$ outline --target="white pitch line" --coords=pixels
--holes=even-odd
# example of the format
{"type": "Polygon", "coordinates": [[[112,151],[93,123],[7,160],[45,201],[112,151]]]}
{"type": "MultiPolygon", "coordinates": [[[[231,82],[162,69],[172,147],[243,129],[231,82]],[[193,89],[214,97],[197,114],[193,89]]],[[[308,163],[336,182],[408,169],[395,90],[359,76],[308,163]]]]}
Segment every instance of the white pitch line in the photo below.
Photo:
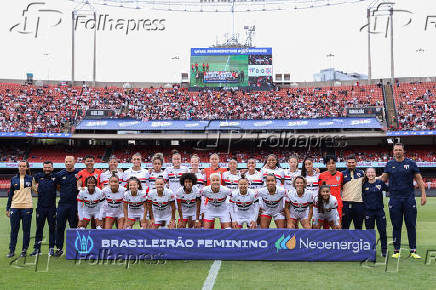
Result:
{"type": "Polygon", "coordinates": [[[202,289],[205,290],[209,290],[213,289],[215,282],[221,266],[221,260],[215,260],[211,266],[207,277],[204,282],[202,289]]]}

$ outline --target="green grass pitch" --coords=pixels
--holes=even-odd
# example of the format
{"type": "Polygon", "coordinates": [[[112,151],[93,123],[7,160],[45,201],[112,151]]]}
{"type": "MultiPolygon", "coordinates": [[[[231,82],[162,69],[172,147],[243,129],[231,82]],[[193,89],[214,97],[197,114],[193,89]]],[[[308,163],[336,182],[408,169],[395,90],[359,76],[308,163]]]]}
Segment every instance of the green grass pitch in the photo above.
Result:
{"type": "MultiPolygon", "coordinates": [[[[428,198],[428,203],[425,207],[418,206],[418,217],[417,230],[418,252],[423,258],[422,260],[413,260],[404,252],[398,264],[396,260],[388,259],[387,266],[378,249],[377,264],[361,264],[357,262],[273,262],[251,261],[223,261],[215,283],[215,289],[375,289],[436,289],[436,264],[434,260],[428,266],[425,262],[426,250],[436,250],[436,198],[428,198]]],[[[6,258],[8,249],[10,225],[9,220],[4,214],[6,198],[0,198],[0,207],[4,210],[0,219],[0,289],[108,289],[201,289],[213,261],[168,261],[157,264],[144,263],[128,265],[122,262],[115,264],[67,261],[64,256],[57,258],[47,256],[48,246],[45,240],[42,249],[44,254],[40,256],[36,266],[34,257],[27,257],[25,263],[22,258],[15,261],[6,258]]],[[[402,242],[407,249],[407,234],[403,227],[402,242]]],[[[33,238],[36,228],[33,222],[31,233],[31,247],[33,247],[33,238]]],[[[17,246],[17,254],[21,248],[21,232],[17,246]]],[[[388,224],[388,236],[392,233],[389,219],[388,224]]],[[[393,240],[388,238],[388,243],[393,240]]]]}
{"type": "Polygon", "coordinates": [[[241,83],[206,83],[198,82],[195,78],[195,70],[194,73],[190,67],[190,83],[191,87],[244,87],[248,86],[248,55],[232,55],[228,56],[227,55],[223,56],[191,56],[191,66],[197,62],[199,66],[199,70],[202,71],[202,64],[209,63],[209,71],[244,71],[244,81],[241,83]]]}

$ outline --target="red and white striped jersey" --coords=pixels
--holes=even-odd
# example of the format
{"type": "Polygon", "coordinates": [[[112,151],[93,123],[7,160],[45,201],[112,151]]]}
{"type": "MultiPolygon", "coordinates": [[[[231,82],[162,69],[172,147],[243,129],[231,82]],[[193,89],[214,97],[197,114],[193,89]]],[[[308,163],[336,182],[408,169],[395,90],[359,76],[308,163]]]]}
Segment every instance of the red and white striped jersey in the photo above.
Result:
{"type": "MultiPolygon", "coordinates": [[[[102,187],[103,188],[109,185],[109,180],[112,176],[113,175],[112,171],[106,170],[100,174],[100,183],[102,187]]],[[[123,178],[124,172],[120,169],[119,169],[114,173],[118,176],[119,180],[119,183],[122,184],[123,182],[123,178]]]]}
{"type": "Polygon", "coordinates": [[[284,172],[284,187],[287,191],[288,190],[294,189],[293,184],[294,178],[301,175],[301,170],[297,169],[296,171],[292,172],[291,173],[290,169],[285,169],[284,172]]]}
{"type": "Polygon", "coordinates": [[[222,178],[225,186],[230,189],[233,190],[237,189],[239,180],[241,177],[241,175],[238,171],[237,174],[233,174],[229,171],[227,171],[223,173],[222,178]]]}
{"type": "Polygon", "coordinates": [[[264,181],[261,172],[260,172],[256,170],[255,173],[251,174],[248,171],[245,175],[249,182],[249,188],[252,189],[258,189],[264,186],[264,181]]]}
{"type": "Polygon", "coordinates": [[[220,186],[219,190],[217,193],[213,192],[210,185],[203,188],[200,193],[202,196],[206,197],[206,203],[204,207],[204,211],[205,213],[214,214],[218,214],[218,215],[228,211],[227,205],[226,202],[228,196],[230,196],[232,191],[228,188],[224,186],[220,186]]]}
{"type": "Polygon", "coordinates": [[[294,208],[295,211],[300,212],[305,211],[313,202],[313,198],[312,193],[311,193],[306,190],[305,191],[302,196],[299,196],[295,190],[292,190],[288,192],[286,199],[286,201],[290,203],[290,206],[294,208]]]}
{"type": "Polygon", "coordinates": [[[127,182],[131,177],[135,177],[139,179],[142,185],[143,189],[147,188],[147,178],[148,172],[146,169],[142,168],[140,170],[136,171],[131,168],[130,168],[125,171],[124,170],[123,179],[123,186],[125,187],[127,186],[127,182]]]}
{"type": "Polygon", "coordinates": [[[282,185],[282,179],[284,179],[284,170],[281,168],[277,167],[274,169],[264,167],[261,169],[261,173],[263,178],[264,184],[266,184],[266,179],[268,174],[273,173],[276,177],[277,183],[278,185],[282,185]]]}
{"type": "Polygon", "coordinates": [[[155,182],[157,178],[163,178],[164,176],[164,171],[162,170],[159,172],[155,172],[154,169],[151,173],[147,172],[147,182],[148,186],[150,189],[151,190],[155,189],[155,182]]]}
{"type": "Polygon", "coordinates": [[[180,182],[180,177],[181,177],[183,173],[188,173],[189,169],[188,168],[184,166],[180,166],[180,168],[169,167],[164,170],[164,176],[163,174],[164,179],[168,181],[169,187],[173,192],[177,192],[177,190],[181,187],[180,182]]]}

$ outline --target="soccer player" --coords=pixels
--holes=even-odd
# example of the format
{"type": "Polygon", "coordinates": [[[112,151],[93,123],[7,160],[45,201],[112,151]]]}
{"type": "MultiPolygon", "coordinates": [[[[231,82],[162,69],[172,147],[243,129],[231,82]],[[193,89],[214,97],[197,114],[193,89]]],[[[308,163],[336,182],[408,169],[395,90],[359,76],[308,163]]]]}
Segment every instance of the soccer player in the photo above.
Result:
{"type": "Polygon", "coordinates": [[[136,177],[132,177],[127,180],[127,189],[124,194],[123,201],[124,203],[123,208],[125,220],[124,225],[124,229],[131,229],[134,225],[136,221],[139,221],[142,229],[147,229],[146,208],[145,204],[147,199],[148,186],[144,191],[142,187],[142,182],[136,177]]]}
{"type": "Polygon", "coordinates": [[[256,159],[252,158],[249,158],[247,164],[248,171],[245,174],[245,176],[249,182],[249,188],[252,189],[258,189],[264,186],[263,178],[261,173],[260,172],[256,170],[256,159]]]}
{"type": "Polygon", "coordinates": [[[399,252],[401,243],[401,230],[404,218],[407,230],[410,252],[411,256],[416,259],[422,258],[416,252],[416,221],[417,213],[415,196],[414,191],[413,180],[415,179],[421,192],[421,205],[426,205],[426,198],[425,185],[422,179],[419,169],[414,161],[405,157],[404,145],[400,143],[396,143],[393,148],[394,160],[389,160],[380,179],[384,182],[389,181],[389,193],[390,191],[389,208],[390,216],[393,228],[394,249],[393,258],[400,258],[399,252]]]}
{"type": "Polygon", "coordinates": [[[50,160],[43,163],[43,173],[37,173],[34,177],[37,185],[38,197],[36,213],[37,213],[36,219],[37,227],[35,238],[34,250],[31,254],[32,257],[41,253],[41,245],[43,237],[43,232],[46,219],[49,227],[49,255],[54,256],[55,237],[56,221],[56,189],[55,178],[53,174],[53,164],[50,160]]]}
{"type": "Polygon", "coordinates": [[[260,200],[260,204],[261,228],[265,229],[270,227],[271,221],[273,218],[277,228],[285,228],[284,203],[284,199],[286,195],[285,188],[277,186],[277,179],[275,173],[269,173],[266,177],[266,186],[256,191],[260,200]]]}
{"type": "Polygon", "coordinates": [[[149,216],[150,224],[154,229],[158,229],[159,227],[163,227],[171,229],[175,229],[175,196],[171,189],[165,188],[165,182],[163,178],[158,178],[155,182],[155,189],[151,190],[147,196],[147,209],[149,216]]]}
{"type": "Polygon", "coordinates": [[[163,154],[161,153],[157,153],[153,155],[152,160],[152,164],[153,168],[149,170],[149,171],[146,178],[147,178],[147,183],[149,188],[151,189],[155,189],[155,181],[157,178],[161,178],[164,176],[164,172],[162,168],[164,161],[163,154]]]}
{"type": "Polygon", "coordinates": [[[273,154],[269,154],[265,162],[261,169],[261,173],[263,177],[264,183],[266,183],[266,179],[267,177],[270,173],[274,174],[277,180],[278,180],[278,184],[281,185],[283,184],[284,176],[284,171],[280,166],[277,156],[273,154]]]}
{"type": "Polygon", "coordinates": [[[310,229],[311,227],[310,221],[312,217],[312,207],[313,197],[312,193],[306,190],[307,183],[303,176],[298,176],[294,178],[293,186],[296,190],[287,191],[288,194],[285,200],[285,206],[284,211],[287,222],[287,228],[294,229],[297,227],[299,221],[304,229],[310,229]]]}
{"type": "Polygon", "coordinates": [[[362,198],[362,182],[365,174],[363,170],[356,168],[357,163],[354,155],[350,155],[346,157],[346,163],[347,169],[342,172],[343,176],[342,195],[343,208],[342,219],[342,229],[349,229],[352,221],[355,229],[362,229],[363,223],[365,216],[365,207],[362,198]]]}
{"type": "Polygon", "coordinates": [[[181,156],[179,152],[175,150],[173,150],[172,155],[172,164],[173,166],[165,168],[163,176],[166,182],[168,182],[169,188],[173,193],[177,191],[180,187],[180,178],[183,173],[185,173],[190,172],[188,168],[184,166],[181,166],[181,156]]]}
{"type": "Polygon", "coordinates": [[[105,186],[102,190],[106,198],[106,201],[104,205],[105,220],[104,229],[112,229],[115,219],[117,222],[117,229],[124,229],[124,220],[123,199],[126,189],[120,185],[120,181],[116,171],[111,172],[114,174],[110,177],[108,186],[105,186]]]}
{"type": "Polygon", "coordinates": [[[211,184],[210,175],[214,173],[219,173],[222,180],[222,174],[227,171],[225,168],[220,168],[219,165],[220,159],[218,154],[214,153],[212,154],[211,154],[209,159],[210,163],[210,168],[206,168],[204,169],[204,173],[206,176],[206,185],[210,185],[211,184]]]}
{"type": "Polygon", "coordinates": [[[87,177],[84,184],[86,186],[79,193],[77,197],[79,218],[81,223],[80,229],[86,229],[89,222],[93,217],[96,221],[96,229],[103,229],[103,222],[102,209],[105,199],[104,193],[97,186],[97,178],[91,175],[87,177]]]}
{"type": "Polygon", "coordinates": [[[245,223],[247,228],[254,229],[258,226],[256,221],[258,217],[259,207],[259,200],[257,194],[253,189],[249,189],[249,182],[245,175],[242,175],[238,182],[238,189],[234,190],[231,195],[230,201],[232,204],[232,226],[234,229],[238,229],[242,228],[245,223]]]}
{"type": "Polygon", "coordinates": [[[78,193],[77,174],[80,170],[75,168],[75,160],[74,156],[65,156],[65,169],[55,174],[55,182],[60,188],[60,197],[56,214],[56,227],[55,242],[57,249],[54,255],[56,257],[63,255],[63,247],[66,224],[67,219],[70,227],[71,228],[77,228],[78,223],[77,206],[77,197],[78,193]]]}
{"type": "Polygon", "coordinates": [[[122,184],[123,172],[123,170],[117,167],[119,162],[116,156],[112,156],[109,158],[108,165],[109,169],[105,171],[100,173],[99,179],[101,187],[102,188],[103,188],[109,185],[109,181],[111,177],[115,174],[119,179],[122,184]]]}
{"type": "Polygon", "coordinates": [[[290,189],[295,190],[293,187],[293,183],[294,179],[298,176],[301,176],[301,170],[298,169],[298,157],[294,155],[293,155],[289,157],[288,163],[289,165],[289,169],[285,169],[284,172],[284,187],[287,191],[292,190],[290,189]]]}
{"type": "Polygon", "coordinates": [[[147,183],[147,179],[148,171],[145,169],[141,167],[142,160],[142,156],[141,153],[137,152],[132,156],[131,161],[134,165],[132,167],[124,171],[123,178],[123,186],[127,188],[127,181],[132,177],[136,177],[141,183],[141,188],[145,188],[144,189],[148,188],[147,183]]]}
{"type": "Polygon", "coordinates": [[[306,157],[303,161],[303,167],[301,171],[301,176],[305,178],[307,184],[306,188],[306,192],[311,193],[312,195],[312,200],[317,194],[318,196],[318,186],[319,172],[313,168],[313,159],[310,157],[306,157]]]}
{"type": "Polygon", "coordinates": [[[97,181],[97,187],[101,188],[99,180],[99,177],[101,173],[101,170],[97,169],[94,168],[95,162],[95,157],[92,155],[88,155],[84,157],[85,161],[85,164],[86,168],[79,171],[77,175],[77,186],[79,190],[85,187],[85,180],[90,176],[94,176],[97,181]]]}
{"type": "Polygon", "coordinates": [[[189,229],[193,227],[199,228],[201,227],[200,220],[200,212],[201,200],[200,191],[198,187],[196,186],[197,182],[197,176],[193,173],[185,173],[181,176],[180,181],[181,186],[176,193],[176,197],[178,205],[179,221],[177,227],[180,228],[186,228],[187,225],[189,229]]]}
{"type": "Polygon", "coordinates": [[[229,171],[227,171],[222,174],[222,178],[226,187],[232,190],[234,190],[238,188],[238,182],[241,177],[240,173],[237,169],[238,161],[234,158],[232,158],[228,163],[229,171]]]}
{"type": "Polygon", "coordinates": [[[388,188],[385,183],[381,180],[376,178],[376,170],[373,168],[368,168],[365,173],[366,175],[363,181],[362,190],[362,194],[363,202],[365,206],[365,225],[366,229],[374,229],[375,223],[376,223],[380,238],[381,242],[381,252],[383,257],[386,257],[387,253],[387,249],[386,218],[384,210],[383,193],[388,191],[388,188]]]}
{"type": "Polygon", "coordinates": [[[323,224],[325,225],[325,222],[327,222],[329,228],[336,229],[340,229],[339,215],[337,210],[338,204],[335,196],[331,195],[330,188],[328,185],[321,185],[319,188],[319,193],[315,198],[313,204],[313,229],[320,229],[323,224]]]}
{"type": "MultiPolygon", "coordinates": [[[[332,196],[334,196],[337,201],[338,205],[337,209],[339,216],[339,223],[342,216],[342,202],[341,193],[343,181],[343,174],[336,169],[336,156],[326,156],[324,159],[327,169],[327,171],[323,172],[319,175],[318,185],[328,185],[330,188],[330,192],[332,196]]],[[[327,229],[329,228],[329,224],[327,222],[324,224],[324,228],[327,229]]]]}
{"type": "Polygon", "coordinates": [[[196,175],[197,179],[197,183],[196,185],[200,190],[205,186],[206,182],[206,178],[204,174],[201,171],[199,167],[200,163],[200,158],[198,155],[194,154],[191,156],[191,160],[190,164],[191,164],[190,172],[196,175]]]}
{"type": "Polygon", "coordinates": [[[203,221],[205,229],[212,229],[216,218],[220,219],[221,227],[225,229],[231,229],[231,223],[230,214],[226,203],[227,197],[231,195],[231,190],[226,187],[221,185],[221,175],[218,173],[212,173],[210,176],[210,180],[211,184],[203,188],[201,192],[202,196],[206,197],[206,203],[204,209],[204,219],[203,221]]]}
{"type": "Polygon", "coordinates": [[[25,257],[26,256],[30,241],[30,234],[32,218],[33,208],[31,190],[36,191],[36,185],[34,180],[29,171],[29,163],[26,161],[18,161],[18,174],[11,179],[11,181],[6,209],[6,215],[10,220],[11,229],[10,234],[10,240],[8,258],[12,258],[15,254],[15,249],[17,242],[17,238],[21,221],[23,228],[23,243],[21,257],[25,257]]]}

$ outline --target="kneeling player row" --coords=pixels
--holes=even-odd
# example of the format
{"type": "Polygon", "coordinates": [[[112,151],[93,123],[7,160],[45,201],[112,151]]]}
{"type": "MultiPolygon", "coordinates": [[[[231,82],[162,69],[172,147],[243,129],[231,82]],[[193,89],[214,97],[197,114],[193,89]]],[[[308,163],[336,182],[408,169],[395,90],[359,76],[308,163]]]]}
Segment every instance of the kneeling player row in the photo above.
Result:
{"type": "Polygon", "coordinates": [[[97,187],[97,180],[92,175],[86,179],[85,186],[79,193],[78,199],[79,228],[85,228],[92,218],[96,219],[97,228],[111,229],[116,221],[119,229],[130,229],[138,220],[142,228],[176,227],[175,214],[177,209],[179,216],[178,228],[192,227],[209,229],[214,228],[214,221],[219,218],[222,228],[241,228],[245,225],[249,228],[269,228],[273,218],[277,228],[296,228],[299,221],[303,228],[320,228],[322,224],[326,223],[332,228],[336,229],[340,228],[336,197],[330,195],[330,188],[326,186],[320,186],[318,193],[314,195],[306,190],[306,180],[300,176],[294,179],[294,190],[287,191],[277,185],[275,174],[269,174],[266,179],[266,186],[257,190],[249,189],[249,182],[243,175],[238,184],[238,189],[232,191],[221,184],[221,174],[211,174],[211,185],[199,190],[196,185],[197,181],[196,175],[191,173],[184,173],[180,179],[181,187],[174,193],[166,187],[163,177],[156,179],[155,189],[143,188],[140,181],[135,177],[130,178],[127,183],[127,190],[119,185],[119,179],[115,174],[110,178],[108,186],[101,190],[97,187]]]}

